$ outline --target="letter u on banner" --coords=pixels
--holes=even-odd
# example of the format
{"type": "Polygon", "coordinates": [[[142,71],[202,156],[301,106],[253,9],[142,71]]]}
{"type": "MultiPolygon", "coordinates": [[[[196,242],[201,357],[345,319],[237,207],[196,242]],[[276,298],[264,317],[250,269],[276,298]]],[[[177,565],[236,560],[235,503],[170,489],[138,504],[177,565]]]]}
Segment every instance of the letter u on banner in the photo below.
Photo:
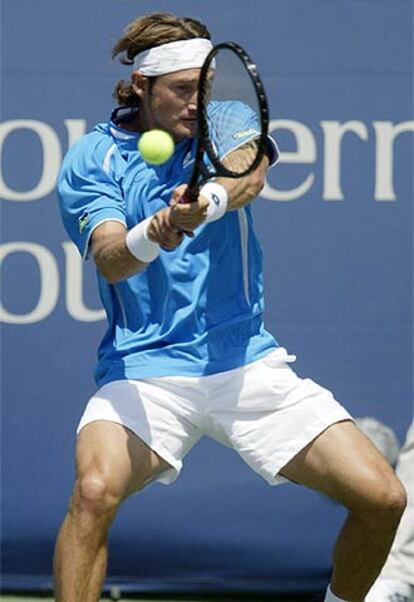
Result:
{"type": "MultiPolygon", "coordinates": [[[[52,253],[46,248],[38,244],[24,241],[18,241],[16,242],[6,243],[0,246],[0,266],[5,259],[10,255],[14,253],[28,253],[34,257],[38,264],[40,272],[40,293],[38,301],[35,307],[29,312],[25,314],[15,314],[8,310],[0,302],[0,321],[9,324],[30,324],[41,321],[52,313],[58,301],[59,289],[59,274],[56,261],[52,253]]],[[[22,277],[22,287],[25,287],[25,281],[22,277]]]]}

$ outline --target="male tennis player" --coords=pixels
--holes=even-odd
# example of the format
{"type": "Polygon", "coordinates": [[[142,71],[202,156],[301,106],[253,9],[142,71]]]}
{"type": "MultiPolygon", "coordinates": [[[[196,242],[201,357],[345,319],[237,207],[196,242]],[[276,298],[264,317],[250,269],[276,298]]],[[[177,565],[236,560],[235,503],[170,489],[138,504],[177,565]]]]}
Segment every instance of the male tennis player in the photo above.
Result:
{"type": "MultiPolygon", "coordinates": [[[[108,530],[122,501],[154,480],[169,484],[179,475],[184,456],[204,433],[233,447],[250,466],[272,486],[289,479],[330,496],[348,508],[349,515],[337,541],[333,557],[333,576],[325,600],[361,602],[376,578],[389,552],[405,503],[404,489],[385,460],[353,423],[347,411],[335,401],[331,393],[309,379],[300,379],[288,364],[294,360],[263,327],[262,255],[252,224],[250,205],[263,187],[266,170],[275,157],[272,149],[253,174],[237,180],[220,179],[203,185],[197,202],[191,205],[177,204],[191,173],[194,145],[197,86],[200,68],[212,45],[206,27],[195,20],[159,13],[132,21],[113,51],[115,56],[122,52],[132,71],[131,81],[117,83],[116,96],[121,107],[109,123],[99,125],[69,150],[58,181],[64,225],[83,256],[92,256],[97,266],[100,294],[108,316],[108,328],[100,347],[95,375],[99,391],[90,399],[79,425],[76,456],[77,476],[69,510],[58,537],[55,556],[56,592],[58,602],[97,602],[106,572],[108,530]],[[136,148],[140,133],[155,127],[169,131],[176,143],[175,153],[167,163],[156,168],[146,165],[136,148]]],[[[244,129],[243,116],[222,137],[237,144],[244,129]]]]}

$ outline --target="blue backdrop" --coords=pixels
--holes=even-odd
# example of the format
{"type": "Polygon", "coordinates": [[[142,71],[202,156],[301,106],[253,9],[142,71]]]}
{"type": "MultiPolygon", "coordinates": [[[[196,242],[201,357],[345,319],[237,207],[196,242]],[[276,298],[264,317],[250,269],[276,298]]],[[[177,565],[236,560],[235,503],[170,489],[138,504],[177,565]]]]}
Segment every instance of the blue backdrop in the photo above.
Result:
{"type": "MultiPolygon", "coordinates": [[[[110,50],[125,25],[137,15],[161,9],[195,16],[208,23],[215,41],[234,39],[246,48],[258,63],[269,95],[273,131],[282,149],[282,164],[272,171],[253,212],[266,256],[267,326],[289,351],[298,355],[296,370],[326,385],[356,416],[373,415],[393,428],[402,439],[412,415],[412,273],[412,135],[413,131],[412,0],[212,0],[208,3],[197,0],[93,0],[62,3],[51,0],[4,0],[2,5],[3,73],[2,123],[0,127],[2,235],[2,300],[2,516],[3,584],[10,587],[47,587],[50,582],[53,541],[67,507],[73,479],[74,428],[94,387],[92,375],[96,347],[104,329],[92,265],[83,265],[59,222],[55,190],[56,175],[67,147],[97,122],[106,119],[112,107],[111,93],[115,80],[128,77],[128,68],[110,61],[110,50]]],[[[228,450],[204,439],[188,458],[181,478],[169,488],[154,485],[124,505],[112,530],[109,572],[111,580],[129,584],[139,590],[185,589],[254,590],[320,589],[329,578],[331,545],[343,518],[342,509],[320,496],[291,485],[272,490],[228,450]]]]}

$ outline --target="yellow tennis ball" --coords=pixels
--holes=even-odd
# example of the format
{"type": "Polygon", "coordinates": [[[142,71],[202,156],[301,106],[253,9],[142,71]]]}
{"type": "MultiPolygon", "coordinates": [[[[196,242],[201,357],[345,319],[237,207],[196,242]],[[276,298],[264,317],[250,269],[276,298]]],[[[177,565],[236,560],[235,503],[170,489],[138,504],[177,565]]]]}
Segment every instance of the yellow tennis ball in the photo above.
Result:
{"type": "Polygon", "coordinates": [[[150,164],[158,165],[167,161],[172,155],[174,151],[174,142],[170,134],[163,130],[157,129],[152,129],[142,134],[138,142],[138,149],[145,161],[150,164]]]}

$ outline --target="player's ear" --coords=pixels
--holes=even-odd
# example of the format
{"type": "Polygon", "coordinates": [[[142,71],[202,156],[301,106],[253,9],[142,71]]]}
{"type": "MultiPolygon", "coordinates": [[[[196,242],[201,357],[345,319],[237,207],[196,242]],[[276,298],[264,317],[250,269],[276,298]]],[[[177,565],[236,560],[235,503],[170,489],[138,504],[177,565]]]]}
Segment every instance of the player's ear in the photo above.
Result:
{"type": "Polygon", "coordinates": [[[133,89],[137,96],[141,99],[148,94],[149,90],[149,82],[148,78],[140,73],[140,71],[133,71],[131,77],[132,85],[133,89]]]}

